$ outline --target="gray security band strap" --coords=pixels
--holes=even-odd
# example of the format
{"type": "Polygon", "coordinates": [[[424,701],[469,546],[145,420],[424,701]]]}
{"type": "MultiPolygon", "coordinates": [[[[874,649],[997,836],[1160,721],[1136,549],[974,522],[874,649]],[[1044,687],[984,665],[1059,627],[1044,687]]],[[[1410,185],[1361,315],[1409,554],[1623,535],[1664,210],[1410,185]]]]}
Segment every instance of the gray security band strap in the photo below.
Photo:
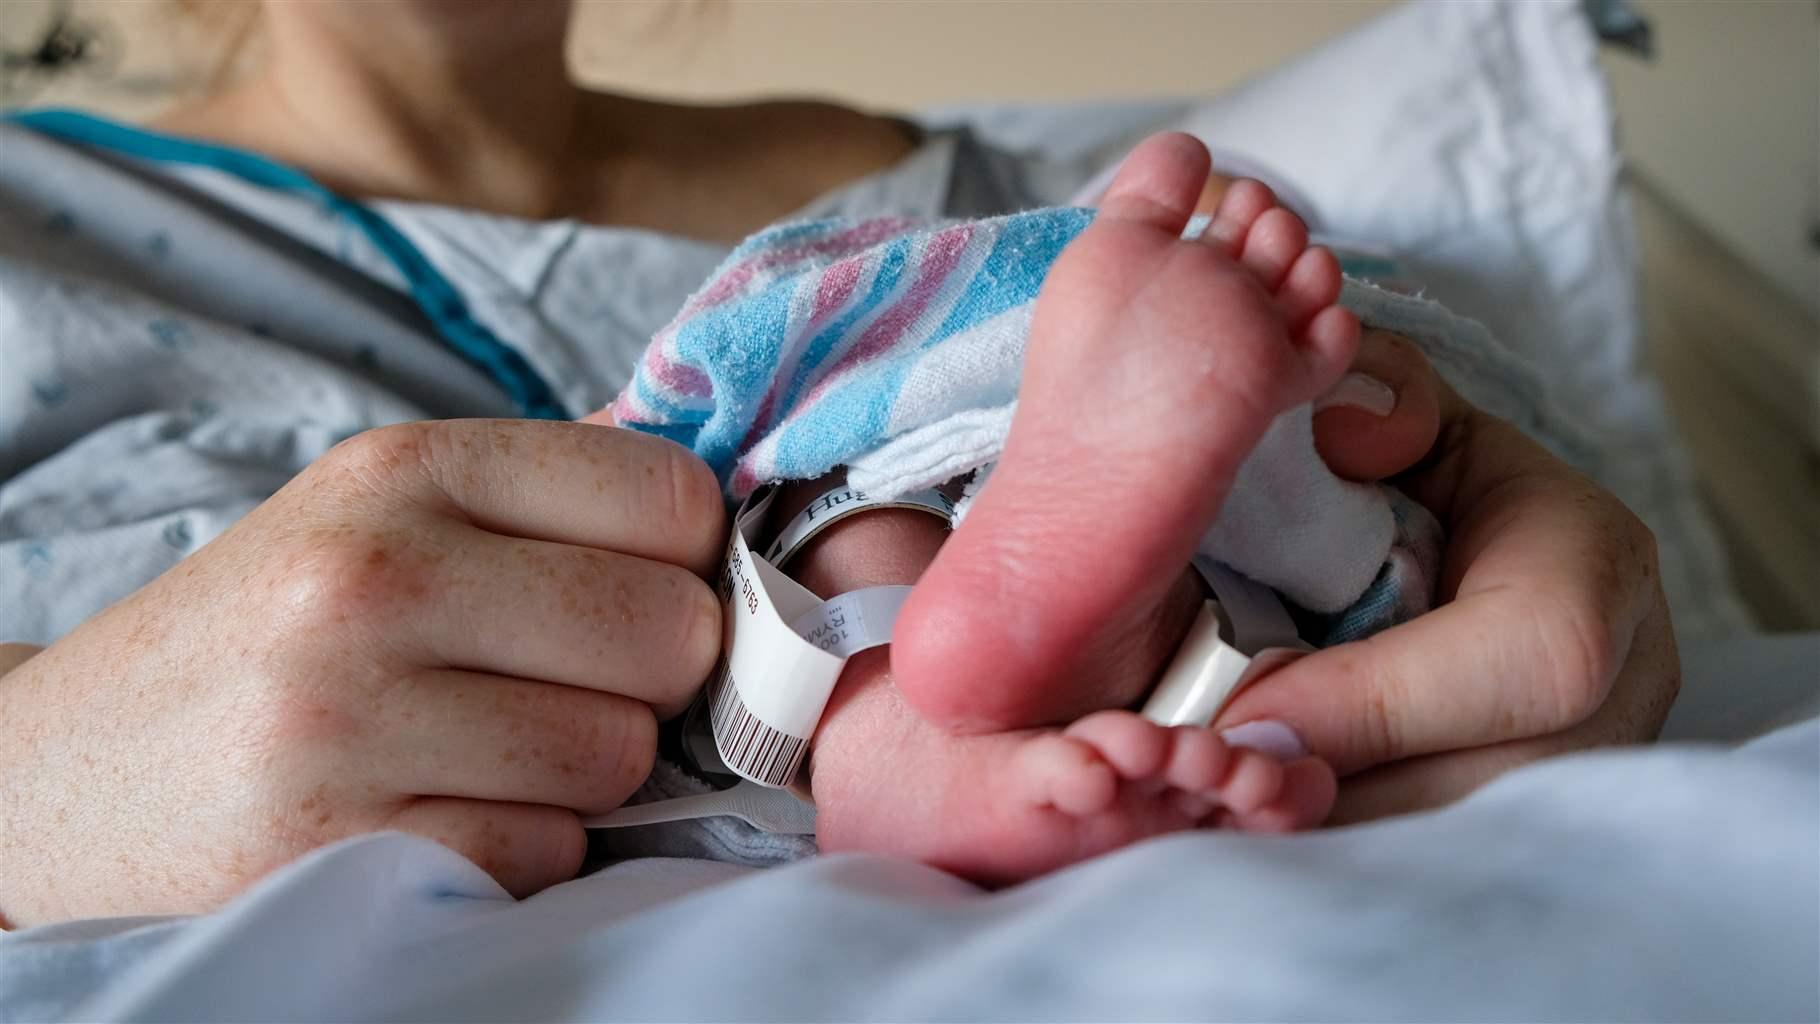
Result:
{"type": "Polygon", "coordinates": [[[1280,647],[1310,650],[1309,646],[1300,638],[1296,625],[1277,593],[1263,584],[1242,575],[1223,564],[1203,555],[1196,555],[1192,564],[1205,582],[1230,625],[1232,645],[1245,655],[1252,656],[1267,648],[1280,647]]]}
{"type": "Polygon", "coordinates": [[[795,515],[765,550],[762,557],[773,566],[781,570],[811,540],[829,526],[857,512],[902,509],[923,511],[942,519],[945,524],[953,521],[954,503],[938,490],[927,489],[907,494],[888,501],[875,499],[861,491],[842,485],[824,492],[795,515]]]}

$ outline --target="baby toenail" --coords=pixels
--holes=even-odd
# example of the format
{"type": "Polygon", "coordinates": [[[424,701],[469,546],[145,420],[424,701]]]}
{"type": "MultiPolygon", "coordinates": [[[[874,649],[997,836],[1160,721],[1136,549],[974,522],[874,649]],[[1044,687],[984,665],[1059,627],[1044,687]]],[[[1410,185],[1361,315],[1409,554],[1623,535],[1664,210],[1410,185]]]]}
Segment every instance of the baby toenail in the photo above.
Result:
{"type": "Polygon", "coordinates": [[[1316,414],[1328,408],[1339,407],[1355,408],[1377,416],[1388,416],[1397,406],[1397,394],[1389,385],[1364,373],[1352,372],[1342,377],[1332,388],[1315,400],[1313,409],[1316,414]]]}
{"type": "Polygon", "coordinates": [[[1286,724],[1275,720],[1260,720],[1243,724],[1223,731],[1220,737],[1230,746],[1251,749],[1268,755],[1280,761],[1291,761],[1307,755],[1307,748],[1297,733],[1286,724]]]}

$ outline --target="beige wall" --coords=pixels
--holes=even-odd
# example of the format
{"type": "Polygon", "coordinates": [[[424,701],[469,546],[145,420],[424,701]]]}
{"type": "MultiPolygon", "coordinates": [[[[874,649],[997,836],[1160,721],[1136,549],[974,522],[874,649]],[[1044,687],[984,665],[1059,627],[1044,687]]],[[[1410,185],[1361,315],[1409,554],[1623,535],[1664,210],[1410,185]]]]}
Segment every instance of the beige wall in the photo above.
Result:
{"type": "Polygon", "coordinates": [[[1637,5],[1655,25],[1659,54],[1648,64],[1615,54],[1607,57],[1620,119],[1622,145],[1632,160],[1668,197],[1816,317],[1820,317],[1820,250],[1811,233],[1820,230],[1820,3],[1813,0],[1737,0],[1728,3],[1645,0],[1637,5]]]}
{"type": "Polygon", "coordinates": [[[581,0],[576,65],[588,81],[705,99],[783,92],[827,96],[879,107],[905,108],[964,99],[1139,97],[1214,92],[1387,9],[1392,0],[1300,0],[1296,2],[1166,2],[1159,0],[1116,2],[881,0],[725,0],[681,7],[659,0],[581,0]]]}
{"type": "MultiPolygon", "coordinates": [[[[605,86],[709,99],[781,93],[826,96],[873,107],[904,108],[968,99],[1079,99],[1212,94],[1385,10],[1392,0],[1303,0],[1277,3],[1143,0],[1121,2],[878,0],[721,0],[679,6],[666,0],[581,0],[574,59],[582,77],[605,86]]],[[[1820,220],[1820,3],[1810,0],[1643,0],[1637,5],[1655,24],[1659,55],[1649,63],[1618,53],[1607,54],[1626,152],[1679,204],[1741,256],[1820,317],[1820,255],[1807,236],[1820,220]]]]}
{"type": "MultiPolygon", "coordinates": [[[[928,0],[580,0],[571,56],[581,78],[595,85],[695,99],[722,99],[760,95],[808,95],[898,111],[953,100],[1127,97],[1213,93],[1391,7],[1393,0],[1174,0],[990,0],[981,3],[928,0]]],[[[78,15],[109,24],[125,46],[125,63],[105,82],[74,74],[25,100],[83,105],[131,118],[157,111],[175,94],[197,88],[214,68],[220,51],[210,27],[233,18],[188,18],[167,0],[75,0],[78,15]]],[[[0,37],[14,47],[51,8],[53,0],[0,0],[0,37]]],[[[215,0],[221,13],[250,0],[215,0]]]]}

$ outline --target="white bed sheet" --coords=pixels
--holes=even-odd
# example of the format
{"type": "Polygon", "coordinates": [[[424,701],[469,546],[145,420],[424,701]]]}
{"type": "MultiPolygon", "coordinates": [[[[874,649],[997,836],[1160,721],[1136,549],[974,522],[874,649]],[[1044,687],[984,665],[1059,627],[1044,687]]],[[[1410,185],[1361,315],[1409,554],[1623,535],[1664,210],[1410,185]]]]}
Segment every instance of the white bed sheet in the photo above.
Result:
{"type": "Polygon", "coordinates": [[[1201,832],[1153,841],[996,895],[914,864],[860,856],[829,857],[763,872],[698,861],[633,861],[515,903],[475,867],[431,842],[393,835],[354,839],[289,867],[219,913],[197,920],[86,922],[0,938],[0,1019],[169,1020],[825,1020],[1816,1020],[1820,1009],[1820,722],[1807,722],[1736,750],[1693,744],[1562,758],[1515,772],[1451,809],[1374,825],[1284,838],[1201,832]]]}

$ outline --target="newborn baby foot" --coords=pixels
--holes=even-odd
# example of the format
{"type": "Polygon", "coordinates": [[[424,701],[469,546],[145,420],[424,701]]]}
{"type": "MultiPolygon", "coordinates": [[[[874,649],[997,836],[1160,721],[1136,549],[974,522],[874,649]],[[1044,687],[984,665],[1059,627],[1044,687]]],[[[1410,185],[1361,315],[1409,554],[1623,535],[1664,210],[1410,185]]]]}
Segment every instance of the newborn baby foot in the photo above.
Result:
{"type": "Polygon", "coordinates": [[[1202,241],[1179,239],[1208,175],[1209,157],[1199,142],[1180,134],[1155,137],[1135,150],[1103,198],[1099,217],[1058,259],[1038,299],[1017,411],[1002,459],[965,520],[912,595],[896,627],[891,657],[896,684],[915,709],[951,730],[985,731],[1060,722],[1135,700],[1149,680],[1129,679],[1117,690],[1108,668],[1122,656],[1113,638],[1133,636],[1135,623],[1151,621],[1223,502],[1240,465],[1278,414],[1323,392],[1344,373],[1359,339],[1358,321],[1336,304],[1342,279],[1330,252],[1308,245],[1306,227],[1257,181],[1239,180],[1226,189],[1202,241]]]}
{"type": "MultiPolygon", "coordinates": [[[[1211,729],[1160,726],[1126,710],[1099,710],[1063,730],[1031,729],[983,735],[955,735],[931,724],[903,701],[892,682],[884,651],[864,651],[849,662],[813,738],[810,771],[822,851],[867,851],[910,857],[991,885],[1022,880],[1152,836],[1210,825],[1230,825],[1253,831],[1280,831],[1313,826],[1325,818],[1334,800],[1335,776],[1323,761],[1305,756],[1281,762],[1263,752],[1232,746],[1211,729]]],[[[920,513],[881,510],[831,526],[790,563],[789,571],[814,592],[829,595],[865,586],[913,581],[941,546],[946,533],[939,523],[920,513]]],[[[1171,652],[1171,643],[1147,622],[1115,646],[1123,656],[1108,663],[1110,691],[1143,690],[1171,652]]],[[[1197,585],[1186,574],[1165,600],[1163,622],[1191,617],[1201,600],[1197,585]]],[[[820,489],[798,486],[781,497],[778,514],[787,516],[820,489]]]]}

